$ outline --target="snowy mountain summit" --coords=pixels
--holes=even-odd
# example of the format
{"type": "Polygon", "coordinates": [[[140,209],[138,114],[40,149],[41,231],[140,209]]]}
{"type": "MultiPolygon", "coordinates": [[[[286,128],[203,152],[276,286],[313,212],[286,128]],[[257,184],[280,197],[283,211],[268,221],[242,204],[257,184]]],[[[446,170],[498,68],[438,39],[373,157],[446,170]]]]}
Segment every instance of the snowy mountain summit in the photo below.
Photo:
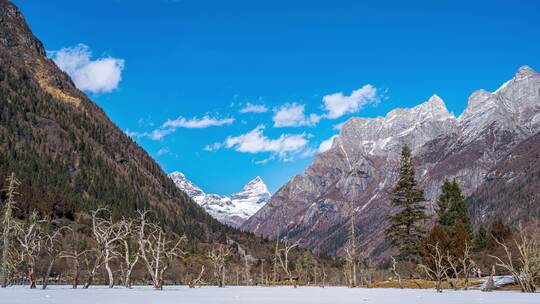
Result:
{"type": "Polygon", "coordinates": [[[197,186],[187,179],[183,173],[176,171],[174,172],[169,174],[168,176],[172,179],[176,186],[188,194],[191,198],[195,200],[196,197],[205,196],[206,194],[197,186]]]}
{"type": "Polygon", "coordinates": [[[169,176],[173,181],[177,187],[185,192],[197,203],[201,206],[212,216],[221,222],[237,228],[242,224],[266,204],[270,197],[270,194],[263,180],[258,176],[243,187],[241,191],[234,193],[230,196],[215,194],[206,194],[203,190],[186,178],[183,173],[176,171],[169,174],[169,176]]]}
{"type": "Polygon", "coordinates": [[[240,192],[234,193],[231,197],[232,200],[244,204],[251,204],[258,205],[266,203],[270,196],[270,194],[265,184],[261,178],[258,175],[257,177],[244,186],[240,192]]]}

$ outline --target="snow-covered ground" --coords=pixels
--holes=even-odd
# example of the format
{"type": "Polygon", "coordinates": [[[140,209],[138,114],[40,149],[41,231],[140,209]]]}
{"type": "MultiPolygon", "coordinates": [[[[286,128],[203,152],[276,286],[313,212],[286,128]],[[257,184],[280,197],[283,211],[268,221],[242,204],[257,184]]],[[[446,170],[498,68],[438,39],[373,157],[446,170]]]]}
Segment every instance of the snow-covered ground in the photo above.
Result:
{"type": "Polygon", "coordinates": [[[87,290],[79,289],[74,290],[66,286],[51,286],[46,290],[31,290],[26,287],[19,286],[0,289],[0,303],[5,304],[126,304],[228,304],[341,304],[364,303],[387,304],[395,303],[404,304],[473,304],[477,303],[488,304],[540,304],[540,293],[532,294],[525,294],[517,292],[503,291],[485,293],[477,290],[467,291],[447,291],[439,295],[434,290],[396,289],[352,289],[341,287],[302,287],[295,289],[291,287],[229,287],[225,288],[207,287],[195,289],[190,289],[184,286],[168,286],[162,291],[155,291],[148,287],[137,287],[131,290],[121,288],[109,289],[104,286],[93,287],[87,290]]]}
{"type": "MultiPolygon", "coordinates": [[[[493,276],[495,288],[496,287],[501,287],[510,284],[514,283],[514,281],[515,281],[513,276],[493,276]]],[[[481,279],[482,283],[480,287],[480,289],[482,289],[486,286],[488,279],[488,277],[485,277],[481,279]]]]}

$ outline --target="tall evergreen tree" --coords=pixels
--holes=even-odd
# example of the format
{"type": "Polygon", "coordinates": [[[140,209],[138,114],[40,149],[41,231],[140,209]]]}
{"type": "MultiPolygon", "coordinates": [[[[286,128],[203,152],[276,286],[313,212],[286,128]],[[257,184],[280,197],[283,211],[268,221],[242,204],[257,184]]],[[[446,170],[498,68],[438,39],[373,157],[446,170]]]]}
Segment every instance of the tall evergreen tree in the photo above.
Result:
{"type": "Polygon", "coordinates": [[[415,177],[415,171],[411,161],[411,151],[407,145],[402,148],[398,180],[394,187],[390,190],[390,204],[400,210],[397,213],[386,217],[390,224],[389,228],[385,232],[386,241],[400,250],[400,259],[418,260],[419,255],[419,244],[426,232],[424,225],[425,220],[429,218],[425,211],[425,203],[424,191],[417,184],[415,177]]]}
{"type": "Polygon", "coordinates": [[[479,251],[483,249],[487,246],[488,242],[488,239],[487,232],[484,225],[482,224],[481,224],[476,235],[474,239],[474,249],[475,251],[479,251]]]}
{"type": "Polygon", "coordinates": [[[438,199],[437,203],[438,207],[436,211],[438,218],[437,223],[446,229],[447,233],[449,232],[449,228],[452,226],[453,222],[452,215],[451,217],[450,207],[452,203],[453,199],[453,190],[452,183],[446,178],[441,188],[441,193],[438,199]]]}
{"type": "Polygon", "coordinates": [[[438,206],[437,212],[438,218],[438,223],[445,228],[450,236],[453,237],[456,232],[457,223],[460,222],[464,225],[470,240],[472,237],[472,227],[467,207],[459,186],[456,180],[451,181],[445,180],[441,188],[441,194],[439,197],[437,202],[438,206]]]}

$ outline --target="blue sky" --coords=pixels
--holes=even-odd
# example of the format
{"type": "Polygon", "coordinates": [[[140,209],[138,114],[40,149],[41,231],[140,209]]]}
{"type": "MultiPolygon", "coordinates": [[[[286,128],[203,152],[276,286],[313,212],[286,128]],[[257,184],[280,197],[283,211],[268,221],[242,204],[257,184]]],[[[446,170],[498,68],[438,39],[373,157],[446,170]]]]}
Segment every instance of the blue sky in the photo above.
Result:
{"type": "Polygon", "coordinates": [[[180,170],[207,192],[226,194],[236,191],[257,175],[262,176],[272,192],[310,164],[321,143],[337,133],[335,126],[354,116],[372,117],[385,114],[395,107],[411,107],[426,100],[435,92],[445,101],[449,110],[459,115],[466,106],[468,96],[476,89],[494,90],[511,77],[522,64],[540,70],[540,1],[433,1],[377,1],[373,3],[357,1],[258,1],[118,0],[68,1],[16,0],[36,35],[43,41],[51,56],[76,78],[76,83],[96,101],[119,127],[133,136],[161,165],[166,172],[180,170]],[[241,111],[250,105],[251,112],[241,111]]]}

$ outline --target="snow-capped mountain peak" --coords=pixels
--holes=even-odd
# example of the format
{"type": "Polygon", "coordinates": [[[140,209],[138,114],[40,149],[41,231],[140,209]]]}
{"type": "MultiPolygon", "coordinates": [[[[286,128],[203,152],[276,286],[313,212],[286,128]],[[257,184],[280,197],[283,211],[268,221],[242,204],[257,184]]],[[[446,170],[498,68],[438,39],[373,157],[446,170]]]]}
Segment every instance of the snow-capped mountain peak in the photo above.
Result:
{"type": "Polygon", "coordinates": [[[525,65],[521,67],[520,67],[516,73],[515,77],[513,77],[517,80],[521,80],[532,76],[537,76],[538,74],[535,70],[530,67],[526,65],[525,65]]]}
{"type": "Polygon", "coordinates": [[[531,68],[527,66],[523,66],[516,73],[514,77],[492,93],[485,90],[477,90],[469,97],[468,106],[461,115],[458,120],[463,133],[465,142],[471,142],[478,137],[480,133],[489,126],[496,125],[504,130],[525,136],[531,135],[540,129],[540,93],[538,89],[540,85],[540,75],[531,68]]]}
{"type": "Polygon", "coordinates": [[[218,220],[233,227],[238,227],[266,204],[270,197],[270,194],[263,180],[258,176],[243,187],[241,191],[235,193],[230,196],[215,194],[207,194],[192,182],[186,178],[183,173],[176,171],[169,174],[176,186],[185,192],[211,215],[218,220]]]}
{"type": "Polygon", "coordinates": [[[257,177],[244,186],[240,192],[234,193],[231,197],[231,199],[236,200],[243,201],[248,200],[252,200],[256,199],[257,203],[261,203],[265,202],[271,196],[265,184],[261,178],[258,175],[257,177]]]}
{"type": "Polygon", "coordinates": [[[174,171],[168,175],[173,181],[177,187],[187,193],[190,197],[194,198],[198,196],[202,196],[206,195],[202,189],[201,189],[189,180],[186,178],[184,174],[178,171],[174,171]]]}
{"type": "Polygon", "coordinates": [[[410,145],[413,150],[421,146],[425,143],[440,136],[452,132],[457,122],[455,116],[447,110],[445,103],[438,95],[432,95],[428,100],[412,108],[400,108],[392,110],[385,117],[368,118],[356,117],[348,120],[341,129],[337,144],[332,147],[342,150],[349,155],[376,154],[387,154],[390,150],[395,155],[399,155],[399,151],[405,142],[410,145]],[[359,141],[361,145],[357,144],[359,141]]]}

